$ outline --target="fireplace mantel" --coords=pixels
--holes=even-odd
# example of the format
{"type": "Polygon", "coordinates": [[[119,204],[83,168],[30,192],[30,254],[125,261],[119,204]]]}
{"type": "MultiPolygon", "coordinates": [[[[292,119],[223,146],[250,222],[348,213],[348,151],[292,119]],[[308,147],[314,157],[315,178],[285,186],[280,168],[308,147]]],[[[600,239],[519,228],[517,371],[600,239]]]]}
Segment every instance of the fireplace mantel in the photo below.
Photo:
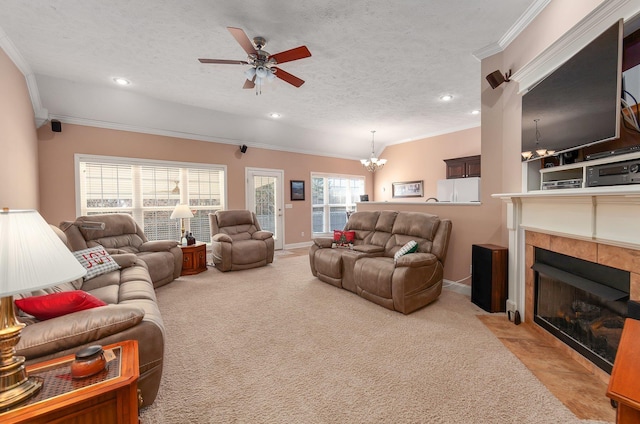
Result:
{"type": "Polygon", "coordinates": [[[492,197],[502,199],[507,205],[506,224],[509,234],[509,293],[506,307],[508,311],[519,311],[522,317],[530,316],[525,299],[525,231],[533,232],[596,243],[600,245],[612,246],[633,252],[627,257],[640,261],[640,186],[615,186],[595,188],[534,191],[519,193],[493,194],[492,197]]]}

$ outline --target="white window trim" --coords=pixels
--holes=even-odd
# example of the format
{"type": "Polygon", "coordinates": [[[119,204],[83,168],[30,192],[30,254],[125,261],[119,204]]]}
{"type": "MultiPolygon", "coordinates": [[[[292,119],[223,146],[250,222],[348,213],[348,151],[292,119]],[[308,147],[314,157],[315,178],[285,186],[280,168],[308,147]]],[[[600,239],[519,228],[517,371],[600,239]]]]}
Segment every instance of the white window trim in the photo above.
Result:
{"type": "MultiPolygon", "coordinates": [[[[346,178],[350,179],[361,178],[364,182],[365,187],[366,185],[366,175],[352,174],[335,173],[321,172],[310,172],[310,189],[312,189],[312,182],[313,178],[346,178]]],[[[311,207],[311,219],[312,223],[311,228],[311,234],[316,237],[320,237],[333,236],[333,232],[313,232],[313,209],[315,205],[313,203],[313,195],[312,191],[310,195],[311,207]]],[[[324,204],[323,207],[342,206],[342,204],[324,204]]],[[[325,226],[329,227],[328,226],[326,222],[325,221],[325,226]]],[[[323,218],[328,219],[328,217],[326,216],[323,218]]],[[[355,203],[353,205],[355,208],[355,203]]]]}

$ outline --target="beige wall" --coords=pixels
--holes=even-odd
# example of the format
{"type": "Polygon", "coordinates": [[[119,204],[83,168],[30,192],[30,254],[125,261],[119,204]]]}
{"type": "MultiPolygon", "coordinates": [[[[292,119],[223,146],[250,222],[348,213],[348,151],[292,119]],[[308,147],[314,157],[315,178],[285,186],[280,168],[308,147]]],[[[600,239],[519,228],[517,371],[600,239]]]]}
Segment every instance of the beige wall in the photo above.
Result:
{"type": "Polygon", "coordinates": [[[0,105],[0,207],[8,207],[14,209],[38,209],[38,167],[37,144],[33,110],[30,100],[25,78],[4,51],[0,48],[0,105]]]}
{"type": "Polygon", "coordinates": [[[372,179],[358,161],[283,152],[249,147],[245,154],[240,154],[238,146],[131,132],[67,124],[63,124],[62,133],[53,133],[47,126],[38,130],[39,152],[42,159],[40,166],[41,188],[40,192],[41,212],[48,221],[55,224],[76,216],[74,157],[75,153],[201,163],[221,164],[227,166],[228,187],[228,209],[245,208],[245,167],[252,167],[284,170],[285,203],[291,203],[293,207],[285,210],[285,244],[289,245],[311,241],[310,172],[326,172],[366,176],[366,191],[372,190],[372,179]],[[289,182],[291,180],[305,180],[306,201],[290,201],[289,182]]]}
{"type": "MultiPolygon", "coordinates": [[[[391,186],[393,182],[424,180],[424,198],[416,198],[415,202],[423,202],[430,197],[436,197],[437,191],[437,180],[446,178],[446,168],[443,160],[459,157],[478,155],[481,151],[480,127],[474,128],[419,140],[386,147],[380,157],[389,160],[385,166],[374,174],[374,192],[370,199],[376,201],[393,201],[391,186]]],[[[410,198],[405,201],[412,201],[410,198]]]]}

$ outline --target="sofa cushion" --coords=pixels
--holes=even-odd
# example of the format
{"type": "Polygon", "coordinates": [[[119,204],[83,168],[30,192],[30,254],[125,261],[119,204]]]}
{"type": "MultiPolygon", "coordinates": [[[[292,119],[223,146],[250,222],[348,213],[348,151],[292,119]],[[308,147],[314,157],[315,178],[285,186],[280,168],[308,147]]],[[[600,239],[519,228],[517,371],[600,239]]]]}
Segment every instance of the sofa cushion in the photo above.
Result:
{"type": "Polygon", "coordinates": [[[416,212],[400,212],[397,216],[392,229],[393,234],[399,234],[416,237],[432,241],[436,234],[440,221],[439,216],[416,212]]]}
{"type": "Polygon", "coordinates": [[[38,296],[31,296],[14,300],[17,307],[26,313],[33,316],[39,320],[45,320],[61,316],[75,312],[95,308],[101,306],[106,306],[106,303],[88,293],[81,290],[75,290],[71,291],[67,291],[38,296]]]}
{"type": "Polygon", "coordinates": [[[84,267],[88,271],[84,278],[85,281],[100,275],[116,270],[121,269],[118,264],[111,256],[104,247],[100,246],[92,247],[78,251],[72,252],[75,257],[84,267]]]}
{"type": "Polygon", "coordinates": [[[243,265],[252,264],[257,262],[264,261],[267,255],[267,247],[266,243],[260,240],[235,240],[231,246],[232,252],[231,256],[234,264],[239,265],[243,265]]]}
{"type": "Polygon", "coordinates": [[[18,354],[28,358],[39,357],[79,346],[99,340],[110,335],[116,334],[141,322],[144,316],[144,311],[138,307],[126,305],[108,305],[103,307],[90,310],[81,311],[59,317],[55,319],[39,322],[26,326],[22,331],[21,337],[16,349],[18,354]]]}

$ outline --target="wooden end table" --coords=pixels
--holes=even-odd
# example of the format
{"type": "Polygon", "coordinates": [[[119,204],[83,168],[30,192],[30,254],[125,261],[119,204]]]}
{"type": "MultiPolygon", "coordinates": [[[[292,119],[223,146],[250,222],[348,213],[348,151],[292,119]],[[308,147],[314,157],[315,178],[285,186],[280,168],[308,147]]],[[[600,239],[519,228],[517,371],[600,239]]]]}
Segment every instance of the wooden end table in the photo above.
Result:
{"type": "Polygon", "coordinates": [[[181,276],[194,275],[207,270],[206,257],[206,243],[202,242],[196,242],[195,244],[188,246],[182,245],[181,247],[183,254],[183,262],[181,276]]]}
{"type": "Polygon", "coordinates": [[[640,321],[628,318],[625,321],[606,395],[613,401],[617,402],[616,424],[632,424],[640,422],[640,389],[637,384],[640,378],[640,365],[638,362],[638,353],[640,350],[640,321]]]}
{"type": "Polygon", "coordinates": [[[105,353],[110,350],[115,356],[106,369],[95,375],[82,379],[72,379],[69,366],[74,359],[74,354],[27,366],[28,376],[38,376],[44,379],[43,387],[38,393],[23,404],[0,413],[0,422],[4,424],[23,423],[37,424],[44,423],[70,423],[74,424],[95,423],[121,423],[138,424],[138,401],[137,383],[139,372],[138,345],[137,341],[129,340],[120,343],[104,346],[105,353]]]}

